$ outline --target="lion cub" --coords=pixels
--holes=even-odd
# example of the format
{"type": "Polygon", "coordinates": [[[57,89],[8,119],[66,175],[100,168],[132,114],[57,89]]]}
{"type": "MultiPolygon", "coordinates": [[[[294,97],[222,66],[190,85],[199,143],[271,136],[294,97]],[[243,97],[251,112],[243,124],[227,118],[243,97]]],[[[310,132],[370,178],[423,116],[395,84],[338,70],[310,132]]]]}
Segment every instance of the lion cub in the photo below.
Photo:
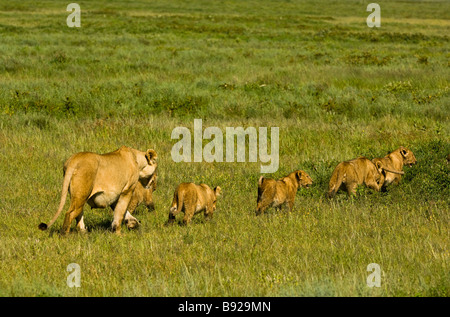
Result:
{"type": "Polygon", "coordinates": [[[206,219],[211,219],[216,208],[217,197],[220,196],[221,188],[218,186],[212,190],[208,185],[204,184],[199,185],[192,183],[182,183],[176,188],[169,214],[168,224],[174,223],[176,215],[178,215],[182,210],[184,213],[183,223],[188,224],[196,213],[203,211],[206,219]]]}
{"type": "Polygon", "coordinates": [[[334,197],[337,191],[342,188],[347,191],[348,196],[356,195],[356,187],[363,184],[367,187],[378,192],[385,181],[385,176],[387,172],[398,174],[404,174],[403,172],[384,166],[382,162],[373,163],[372,161],[365,157],[358,157],[358,158],[342,162],[337,165],[333,172],[329,182],[328,192],[327,196],[330,198],[334,197]]]}
{"type": "Polygon", "coordinates": [[[371,161],[378,166],[380,164],[385,167],[386,170],[383,184],[381,184],[383,189],[388,185],[392,183],[397,185],[400,181],[403,173],[399,173],[403,170],[403,165],[407,165],[410,167],[418,162],[417,161],[412,151],[405,147],[401,146],[401,147],[382,158],[375,158],[371,161]],[[398,171],[397,173],[388,170],[398,171]]]}
{"type": "Polygon", "coordinates": [[[305,172],[301,170],[297,170],[278,180],[260,177],[258,183],[258,193],[256,215],[260,215],[267,209],[271,207],[275,207],[275,209],[281,209],[282,205],[287,205],[289,212],[293,208],[295,196],[299,187],[308,187],[313,184],[311,177],[305,172]]]}
{"type": "Polygon", "coordinates": [[[153,200],[153,193],[156,189],[157,185],[157,171],[155,171],[153,175],[148,179],[141,180],[137,182],[136,186],[131,199],[128,205],[126,213],[124,218],[124,222],[129,229],[137,228],[140,224],[138,220],[134,217],[132,215],[136,209],[139,205],[144,204],[146,208],[150,211],[155,211],[155,206],[153,200]]]}
{"type": "Polygon", "coordinates": [[[153,211],[155,208],[153,200],[153,193],[156,189],[157,185],[157,172],[155,172],[150,179],[146,180],[143,182],[139,181],[137,184],[127,209],[128,212],[133,213],[139,205],[144,204],[149,211],[153,211]]]}

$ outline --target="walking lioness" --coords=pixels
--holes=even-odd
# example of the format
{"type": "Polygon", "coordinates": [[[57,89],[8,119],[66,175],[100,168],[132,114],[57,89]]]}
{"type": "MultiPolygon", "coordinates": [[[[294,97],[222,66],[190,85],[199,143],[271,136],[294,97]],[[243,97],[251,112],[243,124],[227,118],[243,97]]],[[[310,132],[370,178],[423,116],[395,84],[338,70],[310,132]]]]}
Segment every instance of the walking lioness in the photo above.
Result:
{"type": "Polygon", "coordinates": [[[125,212],[128,206],[137,182],[141,179],[150,178],[156,169],[156,152],[151,149],[144,152],[124,146],[113,152],[104,154],[98,154],[90,152],[81,152],[73,155],[65,162],[63,170],[64,178],[60,204],[58,210],[49,224],[41,223],[38,229],[45,230],[53,224],[60,214],[65,204],[67,193],[71,196],[69,209],[66,213],[61,233],[68,233],[72,222],[75,218],[77,224],[77,230],[86,231],[83,219],[83,207],[87,203],[93,208],[104,208],[111,206],[114,210],[114,218],[112,224],[112,230],[120,235],[121,224],[124,218],[133,217],[125,212]]]}
{"type": "Polygon", "coordinates": [[[203,211],[206,218],[208,219],[212,218],[213,214],[216,209],[216,205],[217,197],[220,196],[221,188],[217,186],[212,190],[208,185],[204,184],[199,185],[192,183],[181,183],[176,189],[174,195],[172,204],[170,210],[168,223],[170,224],[174,222],[176,217],[182,210],[184,213],[183,223],[188,225],[195,213],[203,211]]]}
{"type": "Polygon", "coordinates": [[[278,180],[268,178],[260,177],[258,183],[258,193],[256,215],[260,215],[267,209],[271,207],[275,207],[275,209],[280,209],[283,205],[287,206],[289,211],[291,211],[293,207],[296,193],[300,187],[308,187],[313,184],[311,177],[305,172],[301,170],[297,170],[278,180]]]}
{"type": "Polygon", "coordinates": [[[389,172],[397,174],[404,174],[402,171],[392,170],[384,166],[380,162],[376,165],[366,157],[360,157],[355,159],[339,163],[334,170],[329,183],[328,196],[329,198],[334,197],[337,191],[341,188],[346,189],[348,196],[355,195],[357,186],[362,184],[375,191],[379,191],[384,182],[385,172],[389,171],[389,172]]]}

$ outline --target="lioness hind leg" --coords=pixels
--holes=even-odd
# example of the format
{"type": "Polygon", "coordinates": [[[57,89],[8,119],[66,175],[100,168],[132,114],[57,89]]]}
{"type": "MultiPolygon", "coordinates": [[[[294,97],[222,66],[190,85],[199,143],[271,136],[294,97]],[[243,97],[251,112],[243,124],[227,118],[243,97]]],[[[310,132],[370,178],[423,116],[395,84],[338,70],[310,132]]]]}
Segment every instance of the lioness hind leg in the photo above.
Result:
{"type": "Polygon", "coordinates": [[[61,232],[62,234],[66,234],[69,233],[71,225],[74,219],[78,218],[78,217],[82,218],[82,214],[84,203],[83,204],[79,203],[77,203],[75,199],[72,201],[68,211],[66,212],[64,221],[63,226],[61,232]]]}
{"type": "Polygon", "coordinates": [[[82,233],[86,233],[87,231],[87,229],[84,223],[84,221],[83,212],[82,211],[78,217],[76,217],[77,226],[77,230],[82,233]]]}

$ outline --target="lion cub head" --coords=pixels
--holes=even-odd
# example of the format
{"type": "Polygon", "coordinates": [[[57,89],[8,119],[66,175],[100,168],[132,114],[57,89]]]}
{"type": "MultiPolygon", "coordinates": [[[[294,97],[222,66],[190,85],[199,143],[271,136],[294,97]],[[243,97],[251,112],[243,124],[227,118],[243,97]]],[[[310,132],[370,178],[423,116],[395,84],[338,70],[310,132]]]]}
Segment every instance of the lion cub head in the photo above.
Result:
{"type": "Polygon", "coordinates": [[[258,193],[256,214],[259,215],[263,213],[267,208],[273,207],[280,210],[283,205],[287,206],[288,210],[291,211],[294,203],[296,193],[300,187],[308,187],[312,185],[312,179],[307,173],[301,170],[297,170],[278,180],[267,178],[261,176],[258,182],[258,193]]]}
{"type": "Polygon", "coordinates": [[[411,167],[417,163],[417,161],[412,151],[407,148],[402,146],[398,150],[401,155],[403,159],[403,165],[407,165],[407,166],[411,167]]]}
{"type": "Polygon", "coordinates": [[[298,182],[298,187],[307,187],[307,188],[311,186],[313,182],[310,176],[305,172],[301,170],[299,170],[295,172],[296,178],[298,182]]]}

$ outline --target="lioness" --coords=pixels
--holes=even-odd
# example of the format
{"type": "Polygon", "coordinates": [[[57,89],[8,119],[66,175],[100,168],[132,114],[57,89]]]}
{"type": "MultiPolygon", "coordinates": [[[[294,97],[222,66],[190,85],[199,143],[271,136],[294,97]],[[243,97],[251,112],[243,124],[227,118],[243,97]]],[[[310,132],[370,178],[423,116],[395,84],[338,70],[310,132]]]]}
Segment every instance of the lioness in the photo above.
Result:
{"type": "Polygon", "coordinates": [[[348,196],[356,195],[356,187],[363,184],[373,190],[379,191],[384,181],[384,177],[385,171],[398,174],[404,174],[402,171],[392,170],[384,166],[380,163],[376,165],[366,157],[360,157],[355,159],[339,163],[334,170],[329,183],[328,196],[329,198],[334,197],[337,191],[342,187],[346,189],[348,196]]]}
{"type": "Polygon", "coordinates": [[[93,208],[104,208],[111,206],[114,210],[114,218],[112,224],[112,230],[119,234],[123,217],[136,219],[130,215],[125,216],[126,210],[138,181],[151,177],[155,170],[157,155],[155,151],[151,149],[144,152],[124,146],[113,152],[104,154],[98,154],[90,152],[82,152],[72,155],[65,163],[63,168],[64,178],[60,203],[58,210],[49,224],[41,223],[38,229],[45,230],[53,224],[60,214],[64,206],[68,191],[71,197],[70,206],[66,213],[61,233],[69,233],[72,220],[76,219],[78,231],[86,231],[83,219],[83,208],[86,202],[93,208]]]}
{"type": "Polygon", "coordinates": [[[220,196],[221,189],[218,185],[213,191],[208,185],[204,184],[199,185],[192,183],[182,183],[176,188],[169,214],[168,224],[174,223],[176,215],[178,215],[182,210],[184,213],[183,223],[188,225],[195,213],[203,211],[206,219],[211,219],[216,208],[217,197],[220,196]]]}
{"type": "MultiPolygon", "coordinates": [[[[418,163],[412,151],[402,146],[401,147],[389,154],[382,158],[375,158],[371,161],[375,164],[380,164],[386,168],[398,171],[402,171],[404,165],[408,165],[412,168],[412,165],[418,163]]],[[[400,182],[402,174],[398,173],[393,173],[386,170],[384,181],[382,185],[384,187],[392,183],[396,184],[396,185],[400,182]]]]}
{"type": "Polygon", "coordinates": [[[267,209],[271,207],[275,207],[275,209],[281,209],[282,205],[287,205],[289,212],[293,208],[295,196],[299,187],[308,187],[313,184],[311,177],[305,172],[301,170],[297,170],[278,180],[268,178],[260,177],[258,183],[258,193],[256,215],[260,215],[267,209]]]}

